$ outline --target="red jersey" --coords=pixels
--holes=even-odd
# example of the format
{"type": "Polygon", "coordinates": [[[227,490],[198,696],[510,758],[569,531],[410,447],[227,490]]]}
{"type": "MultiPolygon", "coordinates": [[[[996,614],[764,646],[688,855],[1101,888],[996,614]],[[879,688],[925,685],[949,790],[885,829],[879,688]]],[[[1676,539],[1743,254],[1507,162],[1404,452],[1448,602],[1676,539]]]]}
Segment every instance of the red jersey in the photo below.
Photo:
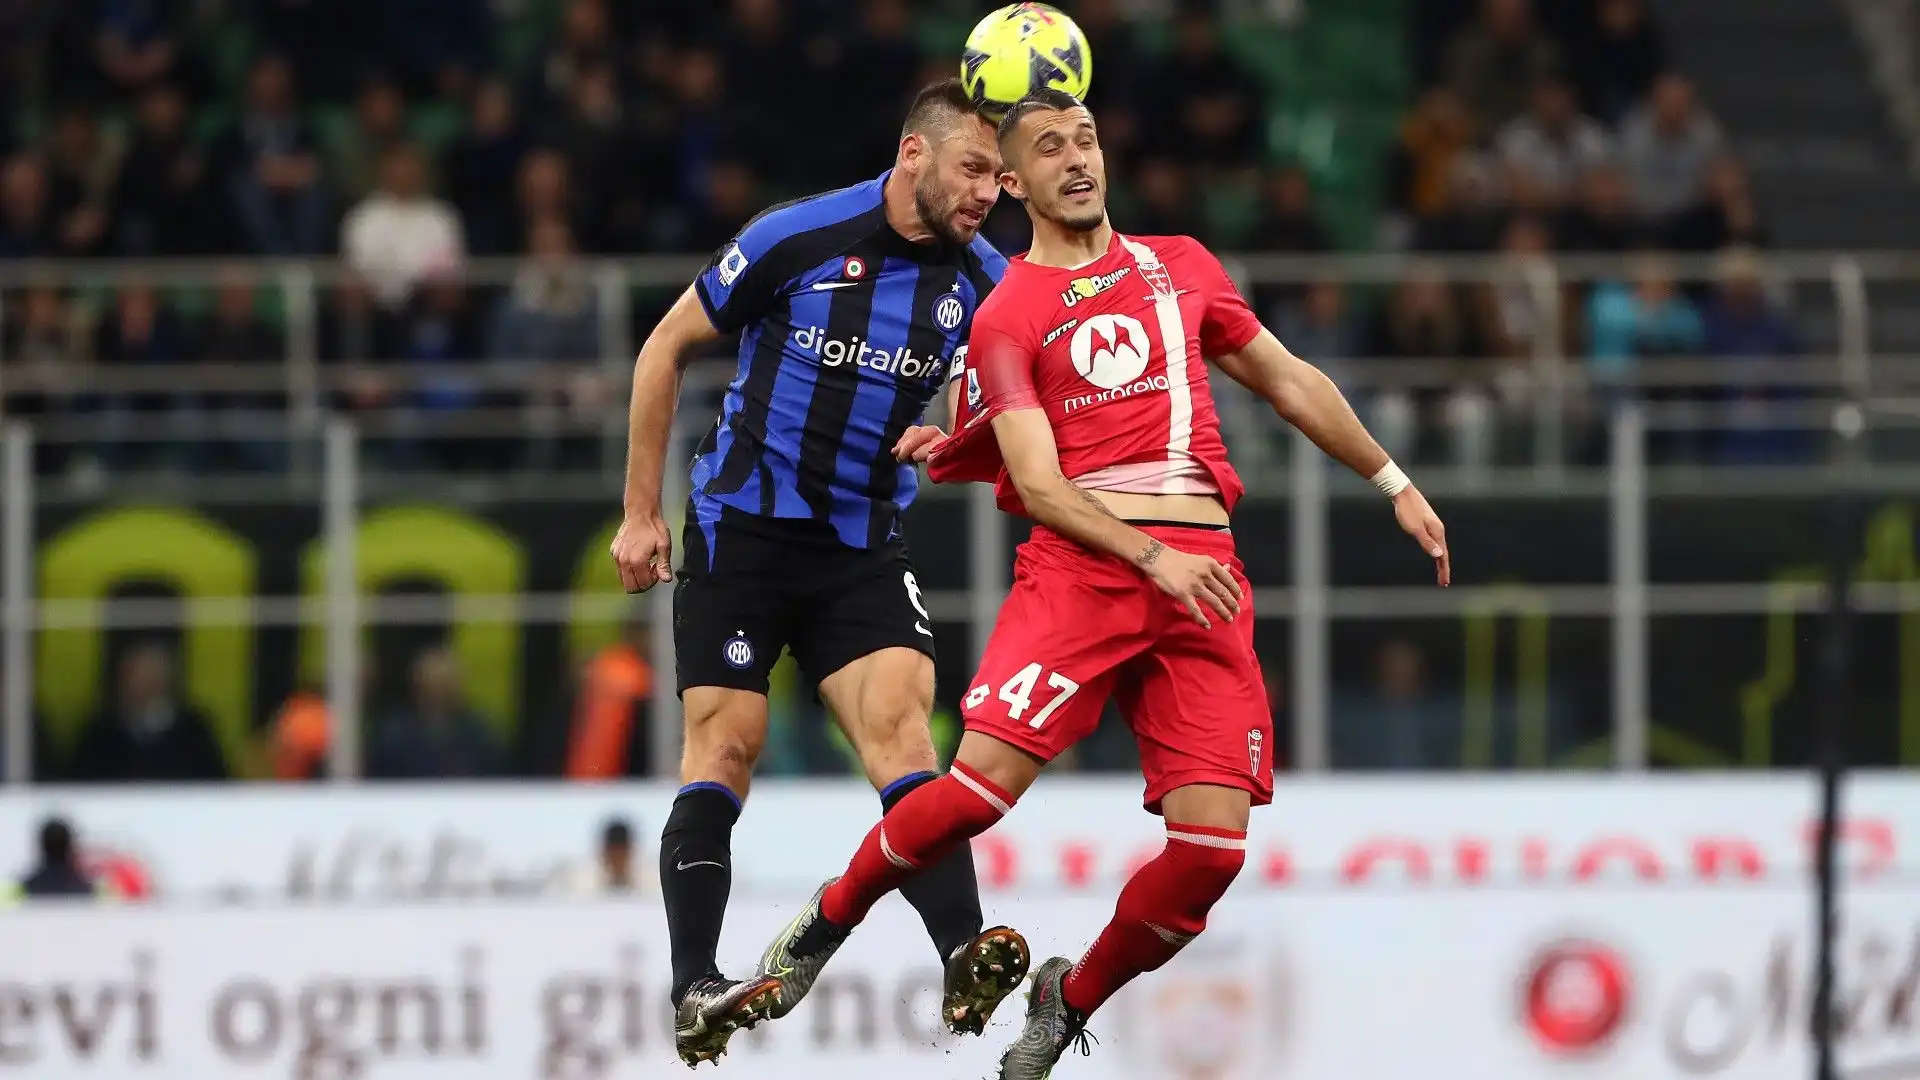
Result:
{"type": "Polygon", "coordinates": [[[1026,516],[999,454],[990,419],[1002,411],[1038,407],[1044,409],[1055,436],[1063,473],[1071,480],[1118,466],[1166,462],[1171,474],[1202,472],[1230,511],[1244,491],[1220,435],[1205,359],[1238,351],[1255,337],[1261,326],[1213,254],[1191,237],[1130,237],[1115,233],[1105,254],[1090,264],[1070,269],[1032,264],[1023,255],[1011,260],[1004,277],[975,315],[968,347],[953,363],[953,378],[965,385],[954,433],[930,458],[930,476],[937,482],[994,481],[998,506],[1010,513],[1026,516]]]}

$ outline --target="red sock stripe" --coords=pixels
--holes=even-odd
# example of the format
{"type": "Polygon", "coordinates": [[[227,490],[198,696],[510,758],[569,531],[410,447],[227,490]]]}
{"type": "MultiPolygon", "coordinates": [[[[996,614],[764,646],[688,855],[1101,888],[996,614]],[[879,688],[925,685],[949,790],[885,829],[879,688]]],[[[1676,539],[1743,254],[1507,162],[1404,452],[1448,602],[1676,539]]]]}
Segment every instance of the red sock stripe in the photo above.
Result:
{"type": "Polygon", "coordinates": [[[950,773],[955,780],[981,798],[1002,815],[1009,813],[1015,800],[1012,795],[960,762],[955,761],[950,768],[950,773]]]}
{"type": "Polygon", "coordinates": [[[1166,829],[1169,842],[1180,842],[1203,847],[1238,850],[1245,850],[1247,835],[1245,831],[1197,825],[1167,822],[1166,829]]]}

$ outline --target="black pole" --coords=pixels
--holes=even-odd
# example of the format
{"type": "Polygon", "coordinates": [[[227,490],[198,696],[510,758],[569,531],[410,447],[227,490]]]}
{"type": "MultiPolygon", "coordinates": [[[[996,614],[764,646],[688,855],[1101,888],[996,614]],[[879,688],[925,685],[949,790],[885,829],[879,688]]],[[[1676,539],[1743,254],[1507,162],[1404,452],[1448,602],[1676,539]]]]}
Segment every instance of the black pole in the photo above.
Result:
{"type": "Polygon", "coordinates": [[[1833,423],[1828,572],[1829,588],[1821,655],[1822,704],[1816,716],[1815,761],[1819,783],[1819,820],[1815,858],[1816,904],[1816,963],[1814,997],[1810,1018],[1817,1080],[1839,1080],[1835,1063],[1835,941],[1838,929],[1837,836],[1842,814],[1842,791],[1847,765],[1847,721],[1850,698],[1852,570],[1860,548],[1853,486],[1861,454],[1864,419],[1859,406],[1849,403],[1837,408],[1833,423]]]}

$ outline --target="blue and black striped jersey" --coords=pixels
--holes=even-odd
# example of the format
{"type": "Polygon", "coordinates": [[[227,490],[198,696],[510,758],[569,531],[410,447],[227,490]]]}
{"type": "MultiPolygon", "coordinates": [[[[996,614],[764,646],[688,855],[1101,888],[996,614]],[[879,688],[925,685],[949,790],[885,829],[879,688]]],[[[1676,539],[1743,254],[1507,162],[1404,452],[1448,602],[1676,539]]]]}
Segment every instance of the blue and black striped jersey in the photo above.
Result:
{"type": "Polygon", "coordinates": [[[917,492],[917,470],[894,461],[890,449],[942,387],[951,363],[963,355],[974,312],[1005,270],[1006,260],[982,237],[965,246],[909,242],[887,224],[882,192],[888,173],[867,182],[773,207],[758,216],[716,254],[694,287],[714,327],[740,334],[737,368],[716,423],[697,449],[692,471],[692,510],[709,534],[724,508],[772,518],[809,519],[830,524],[840,541],[854,548],[875,547],[895,535],[898,517],[917,492]]]}

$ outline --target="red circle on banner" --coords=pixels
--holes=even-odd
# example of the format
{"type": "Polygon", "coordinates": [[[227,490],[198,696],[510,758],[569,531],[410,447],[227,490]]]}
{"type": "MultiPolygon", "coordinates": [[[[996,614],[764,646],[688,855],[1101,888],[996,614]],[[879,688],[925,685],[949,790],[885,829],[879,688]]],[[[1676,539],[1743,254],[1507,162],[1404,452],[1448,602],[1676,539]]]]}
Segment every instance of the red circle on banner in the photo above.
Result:
{"type": "Polygon", "coordinates": [[[1531,1035],[1545,1049],[1555,1054],[1576,1055],[1597,1050],[1616,1034],[1626,1017],[1631,991],[1625,963],[1614,949],[1589,941],[1567,941],[1554,944],[1536,954],[1523,989],[1523,1020],[1531,1035]]]}

